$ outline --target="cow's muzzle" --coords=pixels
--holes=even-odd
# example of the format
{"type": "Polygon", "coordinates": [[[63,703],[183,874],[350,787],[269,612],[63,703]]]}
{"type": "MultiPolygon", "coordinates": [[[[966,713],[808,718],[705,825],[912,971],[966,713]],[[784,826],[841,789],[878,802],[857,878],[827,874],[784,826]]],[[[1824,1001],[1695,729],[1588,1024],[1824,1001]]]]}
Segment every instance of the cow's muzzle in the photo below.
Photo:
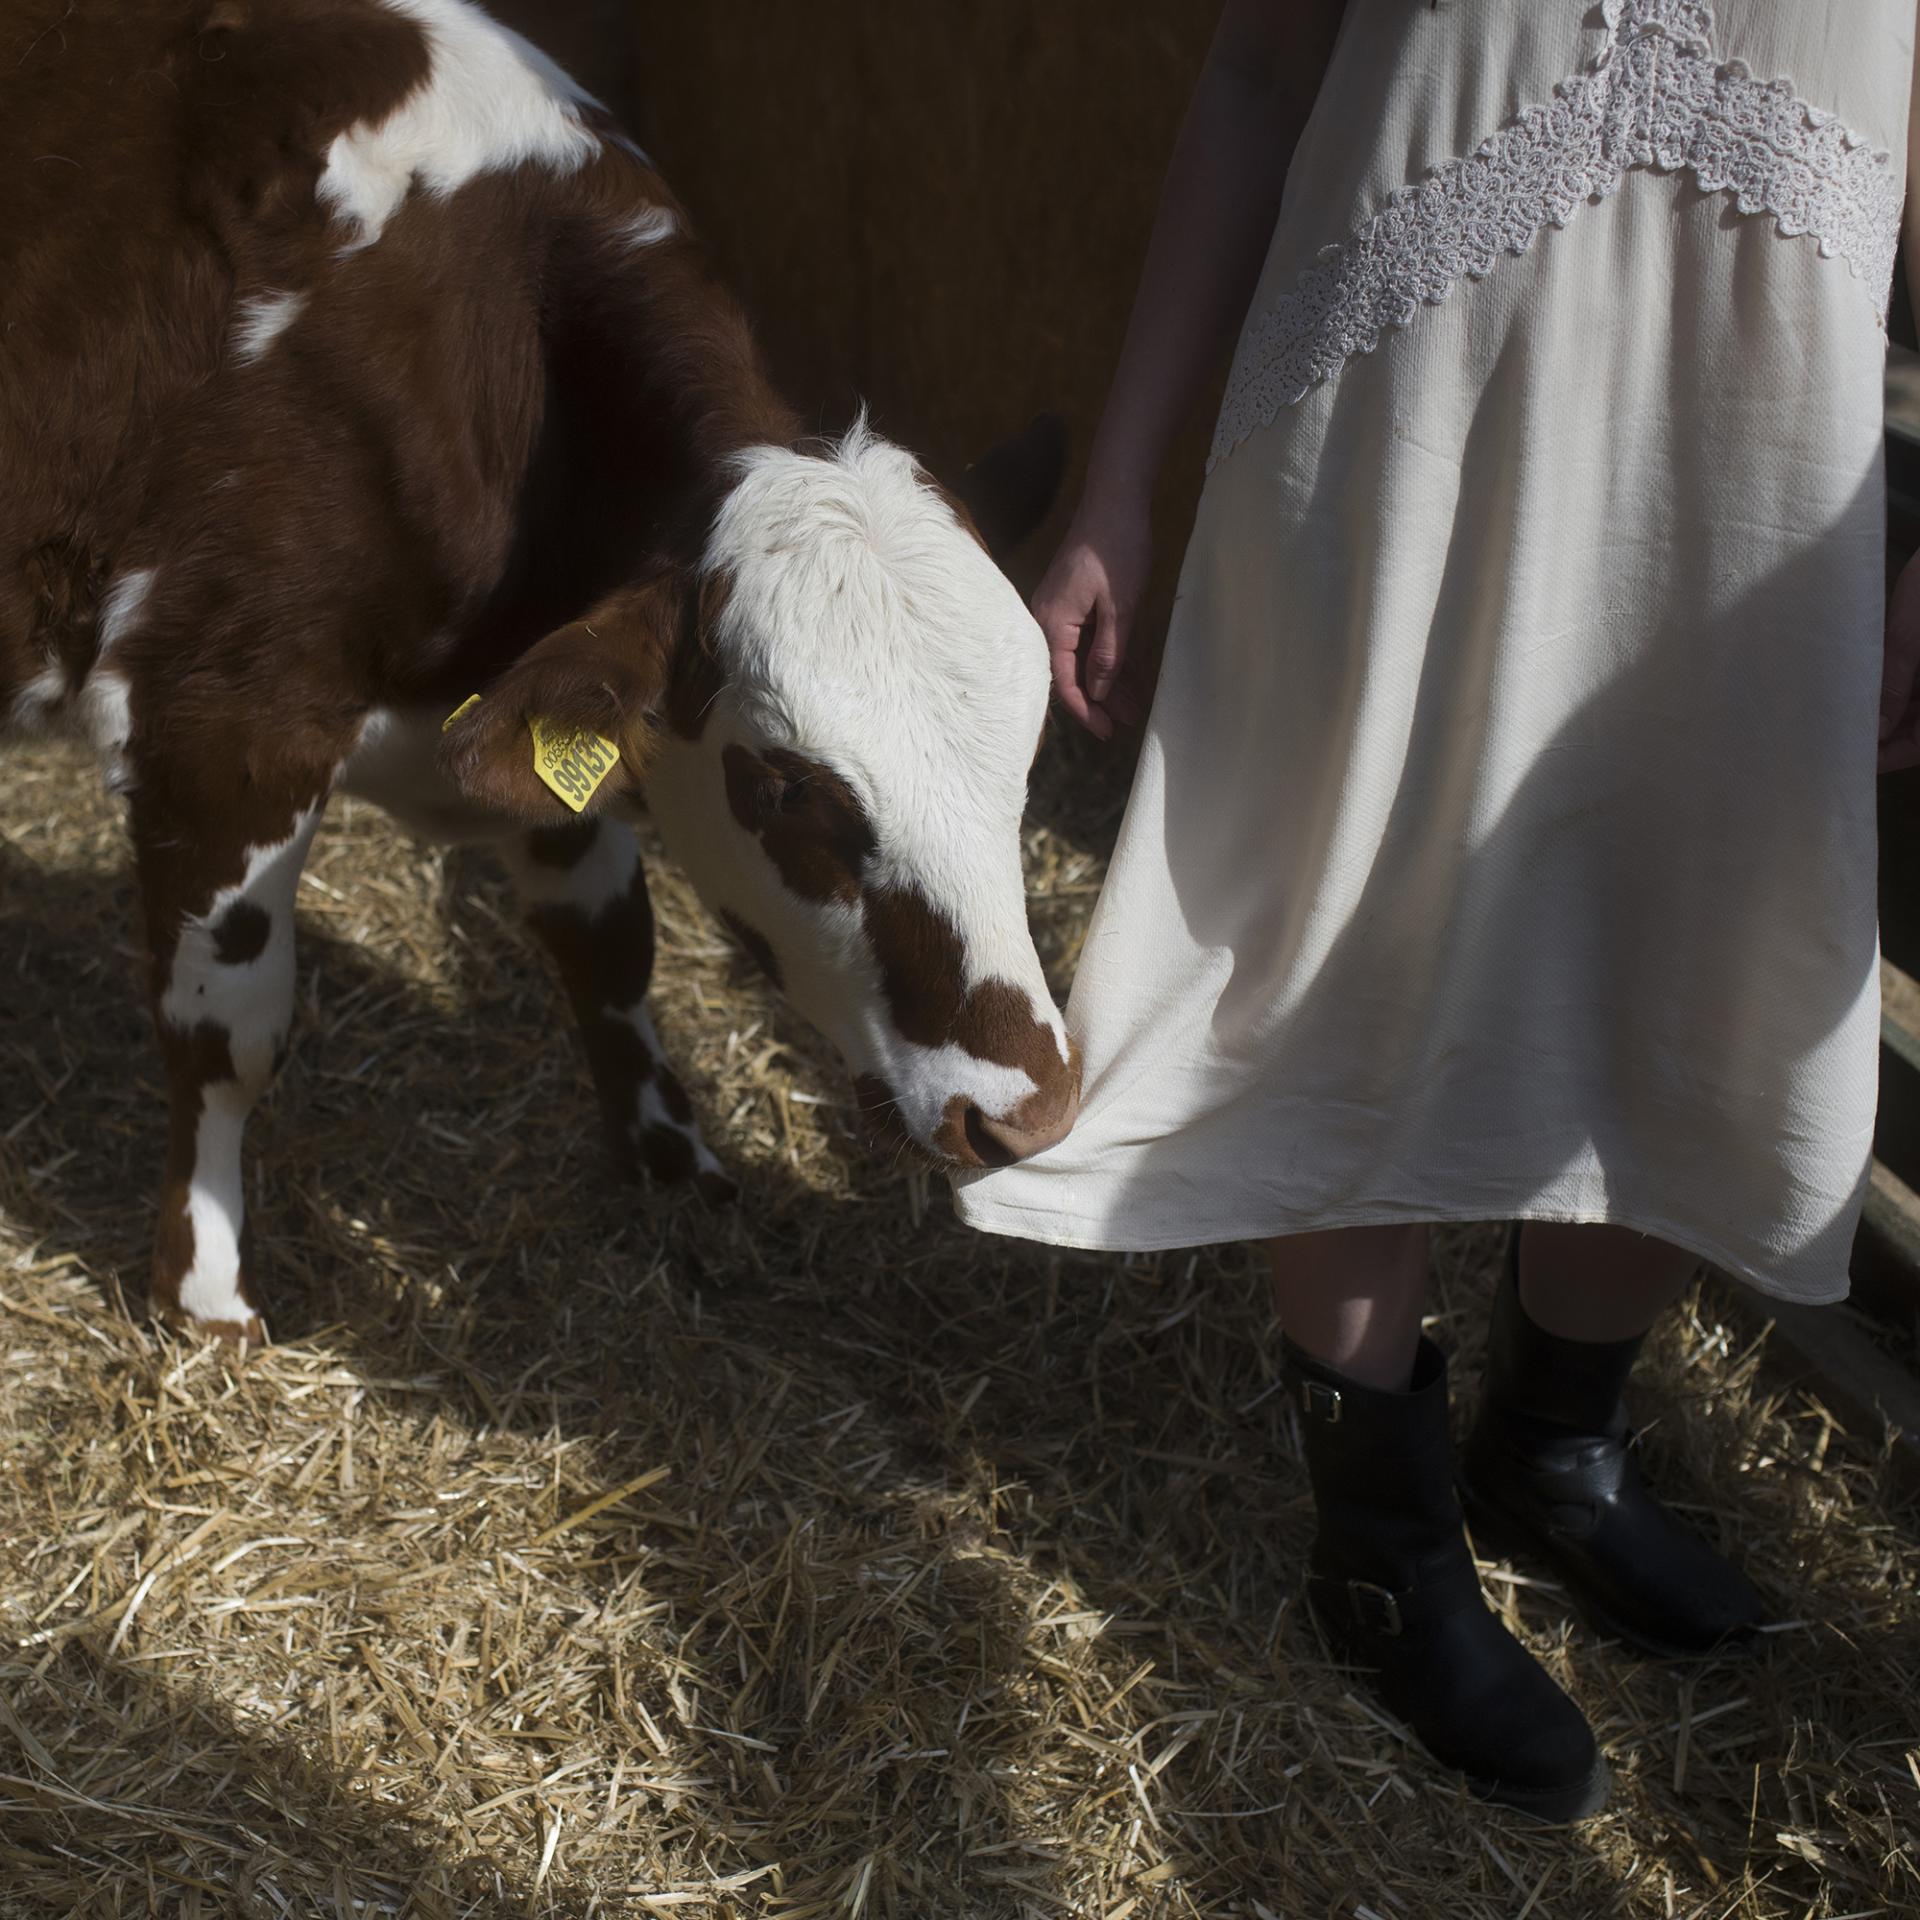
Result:
{"type": "Polygon", "coordinates": [[[1078,1115],[1081,1096],[1081,1060],[1076,1046],[1057,1074],[1008,1113],[993,1116],[962,1094],[951,1098],[930,1143],[915,1138],[905,1126],[890,1088],[877,1075],[862,1075],[855,1081],[858,1104],[873,1144],[945,1172],[1010,1166],[1038,1154],[1067,1137],[1078,1115]]]}
{"type": "Polygon", "coordinates": [[[1076,1046],[1057,1079],[1037,1091],[1007,1115],[992,1116],[971,1102],[956,1101],[935,1142],[961,1165],[971,1167],[1004,1167],[1032,1158],[1066,1138],[1079,1114],[1082,1086],[1081,1059],[1076,1046]]]}

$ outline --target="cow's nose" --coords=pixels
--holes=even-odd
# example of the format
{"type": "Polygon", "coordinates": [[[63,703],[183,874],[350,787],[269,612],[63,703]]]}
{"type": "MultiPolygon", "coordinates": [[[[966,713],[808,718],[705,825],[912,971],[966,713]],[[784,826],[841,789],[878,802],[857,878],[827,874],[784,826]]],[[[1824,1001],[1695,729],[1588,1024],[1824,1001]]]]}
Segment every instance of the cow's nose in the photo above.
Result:
{"type": "Polygon", "coordinates": [[[968,1106],[965,1124],[966,1141],[982,1165],[990,1167],[1007,1166],[1035,1156],[1065,1138],[1076,1121],[1081,1099],[1077,1074],[1066,1096],[1053,1110],[1030,1123],[1022,1113],[996,1118],[985,1114],[976,1106],[968,1106]]]}

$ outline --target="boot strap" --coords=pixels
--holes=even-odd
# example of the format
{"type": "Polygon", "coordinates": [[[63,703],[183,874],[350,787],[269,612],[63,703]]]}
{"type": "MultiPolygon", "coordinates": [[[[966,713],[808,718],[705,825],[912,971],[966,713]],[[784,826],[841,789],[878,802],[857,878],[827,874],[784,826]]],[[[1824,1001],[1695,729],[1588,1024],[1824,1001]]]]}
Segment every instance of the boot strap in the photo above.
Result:
{"type": "Polygon", "coordinates": [[[1556,1458],[1552,1447],[1523,1456],[1524,1470],[1545,1497],[1557,1503],[1598,1508],[1633,1491],[1639,1483],[1639,1469],[1632,1450],[1637,1436],[1629,1435],[1617,1440],[1605,1435],[1606,1445],[1594,1445],[1590,1440],[1576,1448],[1585,1458],[1556,1458]]]}
{"type": "Polygon", "coordinates": [[[1401,1637],[1407,1630],[1425,1626],[1473,1606],[1485,1605],[1473,1562],[1463,1555],[1461,1560],[1414,1586],[1392,1588],[1379,1583],[1321,1575],[1311,1576],[1315,1585],[1342,1593],[1349,1616],[1367,1632],[1391,1638],[1401,1637]]]}
{"type": "Polygon", "coordinates": [[[1339,1425],[1342,1415],[1342,1396],[1338,1388],[1329,1383],[1307,1377],[1299,1382],[1301,1410],[1305,1416],[1320,1420],[1329,1425],[1339,1425]]]}

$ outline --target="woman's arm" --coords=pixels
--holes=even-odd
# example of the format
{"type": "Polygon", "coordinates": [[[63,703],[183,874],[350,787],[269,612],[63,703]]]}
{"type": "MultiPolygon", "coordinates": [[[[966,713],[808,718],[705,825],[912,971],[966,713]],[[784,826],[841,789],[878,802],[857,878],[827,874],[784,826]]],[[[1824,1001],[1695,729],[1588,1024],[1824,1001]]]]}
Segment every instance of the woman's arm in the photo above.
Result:
{"type": "Polygon", "coordinates": [[[1150,504],[1159,468],[1209,373],[1231,345],[1250,300],[1275,224],[1288,163],[1321,83],[1345,0],[1227,0],[1172,158],[1117,369],[1092,449],[1085,487],[1070,532],[1035,596],[1034,609],[1052,651],[1056,687],[1069,711],[1103,739],[1133,713],[1109,704],[1151,560],[1150,504]]]}
{"type": "MultiPolygon", "coordinates": [[[[1885,773],[1920,765],[1920,702],[1916,702],[1916,681],[1920,679],[1920,554],[1907,561],[1894,586],[1888,611],[1881,696],[1879,768],[1885,773]]],[[[1916,317],[1920,321],[1920,21],[1916,21],[1914,77],[1910,99],[1907,162],[1907,187],[1902,232],[1907,284],[1916,317]]]]}

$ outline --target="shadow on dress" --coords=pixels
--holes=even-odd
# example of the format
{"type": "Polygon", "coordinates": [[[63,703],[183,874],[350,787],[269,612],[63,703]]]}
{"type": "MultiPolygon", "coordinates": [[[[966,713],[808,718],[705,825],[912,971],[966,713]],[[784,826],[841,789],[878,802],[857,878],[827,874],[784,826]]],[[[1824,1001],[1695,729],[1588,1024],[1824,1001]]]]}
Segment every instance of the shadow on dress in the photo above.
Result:
{"type": "MultiPolygon", "coordinates": [[[[1432,578],[1431,643],[1408,653],[1418,677],[1398,718],[1362,628],[1381,595],[1400,502],[1368,469],[1322,468],[1297,511],[1303,551],[1325,550],[1358,511],[1377,511],[1380,552],[1360,559],[1354,633],[1267,632],[1258,582],[1201,582],[1206,615],[1286,655],[1302,691],[1291,715],[1237,685],[1245,662],[1174,623],[1175,690],[1163,790],[1165,883],[1197,955],[1182,982],[1215,992],[1212,1037],[1236,1077],[1221,1108],[1134,1154],[1131,1177],[1105,1204],[1114,1220],[1141,1220],[1182,1183],[1231,1180],[1270,1232],[1371,1218],[1518,1218],[1577,1171],[1622,1222],[1675,1239],[1753,1278],[1766,1252],[1740,1219],[1779,1220],[1782,1178],[1805,1176],[1785,1223],[1806,1270],[1843,1273],[1870,1149],[1870,1115],[1858,1112],[1877,1049],[1873,850],[1873,673],[1843,654],[1875,616],[1823,597],[1836,569],[1819,542],[1873,544],[1855,572],[1878,588],[1881,484],[1877,464],[1842,520],[1735,595],[1718,584],[1743,558],[1744,530],[1678,529],[1692,562],[1655,651],[1606,660],[1585,647],[1578,591],[1555,632],[1502,633],[1503,569],[1523,562],[1489,549],[1502,494],[1526,483],[1508,419],[1487,416],[1468,434],[1457,490],[1495,511],[1455,516],[1452,546],[1432,578]],[[1582,687],[1523,766],[1501,766],[1510,710],[1538,701],[1541,676],[1578,672],[1582,687]],[[1218,766],[1246,765],[1257,793],[1290,796],[1259,812],[1181,801],[1190,780],[1216,796],[1218,766]],[[1346,780],[1357,737],[1383,766],[1382,734],[1404,757],[1390,790],[1353,796],[1346,780]],[[1845,709],[1804,730],[1774,724],[1783,680],[1799,698],[1845,709]],[[1803,743],[1857,729],[1863,763],[1853,772],[1819,763],[1803,743]],[[1706,701],[1735,716],[1707,741],[1695,721],[1706,701]],[[1289,872],[1333,876],[1327,900],[1284,881],[1289,872]],[[1835,1168],[1834,1137],[1858,1151],[1856,1188],[1835,1168]],[[1779,644],[1785,616],[1801,658],[1755,658],[1779,644]],[[1248,1164],[1252,1139],[1272,1141],[1271,1160],[1248,1164]]],[[[1330,437],[1366,445],[1397,432],[1391,388],[1353,374],[1336,391],[1330,437]]],[[[1569,577],[1609,587],[1604,527],[1569,577]]],[[[1533,601],[1557,607],[1552,583],[1533,580],[1533,601]]],[[[1085,1114],[1098,1117],[1102,1088],[1091,1075],[1085,1114]]]]}

